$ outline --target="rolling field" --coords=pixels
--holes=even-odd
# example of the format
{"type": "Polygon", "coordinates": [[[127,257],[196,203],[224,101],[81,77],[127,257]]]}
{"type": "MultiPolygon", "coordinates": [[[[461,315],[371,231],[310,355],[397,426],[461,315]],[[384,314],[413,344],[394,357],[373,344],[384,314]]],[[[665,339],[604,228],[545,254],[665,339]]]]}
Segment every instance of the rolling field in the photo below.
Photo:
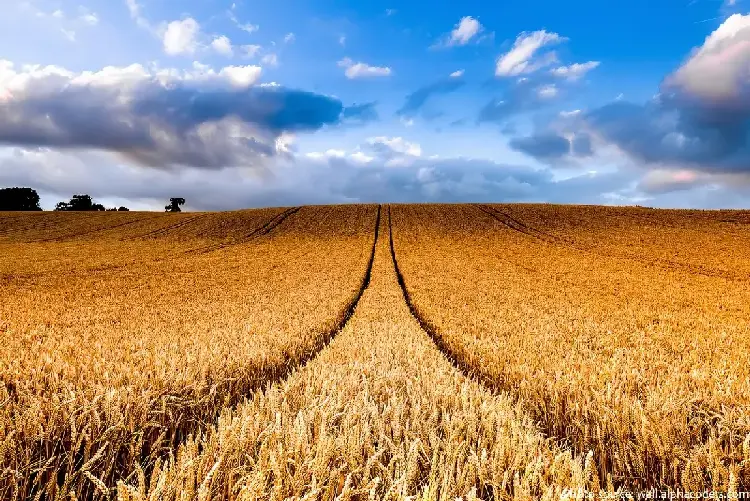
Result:
{"type": "Polygon", "coordinates": [[[750,490],[750,213],[741,211],[679,211],[630,208],[507,204],[503,205],[364,205],[277,208],[218,213],[0,213],[0,495],[0,499],[239,500],[561,499],[573,493],[625,492],[653,488],[730,494],[750,490]]]}

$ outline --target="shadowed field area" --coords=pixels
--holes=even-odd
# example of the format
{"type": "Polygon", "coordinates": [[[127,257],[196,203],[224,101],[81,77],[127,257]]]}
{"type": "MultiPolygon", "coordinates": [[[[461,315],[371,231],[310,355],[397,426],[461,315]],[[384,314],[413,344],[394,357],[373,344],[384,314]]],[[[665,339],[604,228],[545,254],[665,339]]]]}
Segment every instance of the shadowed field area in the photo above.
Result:
{"type": "Polygon", "coordinates": [[[558,499],[570,489],[598,492],[651,487],[729,493],[750,489],[750,214],[743,211],[684,211],[586,206],[478,205],[309,206],[216,213],[0,213],[0,418],[0,499],[176,499],[558,499]]]}

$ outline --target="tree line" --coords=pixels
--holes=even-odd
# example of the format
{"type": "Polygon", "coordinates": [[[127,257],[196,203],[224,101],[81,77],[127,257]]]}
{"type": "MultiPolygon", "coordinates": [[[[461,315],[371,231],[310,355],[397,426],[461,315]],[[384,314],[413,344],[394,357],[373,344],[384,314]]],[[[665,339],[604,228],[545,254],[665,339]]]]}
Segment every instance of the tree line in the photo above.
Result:
{"type": "MultiPolygon", "coordinates": [[[[40,198],[35,189],[24,187],[13,187],[11,188],[0,188],[0,211],[42,211],[40,204],[40,198]]],[[[123,206],[110,208],[106,208],[101,204],[95,203],[91,196],[84,194],[76,194],[68,201],[63,201],[56,204],[54,211],[129,211],[129,208],[123,206]]],[[[165,212],[181,212],[180,206],[185,205],[185,199],[180,197],[170,198],[169,203],[165,208],[165,212]]]]}

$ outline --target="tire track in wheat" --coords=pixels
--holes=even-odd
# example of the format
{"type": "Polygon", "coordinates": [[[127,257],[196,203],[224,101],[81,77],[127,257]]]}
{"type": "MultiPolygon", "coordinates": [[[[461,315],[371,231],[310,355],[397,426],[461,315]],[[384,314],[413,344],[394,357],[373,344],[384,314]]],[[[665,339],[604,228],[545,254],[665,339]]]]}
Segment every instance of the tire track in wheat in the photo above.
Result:
{"type": "MultiPolygon", "coordinates": [[[[252,390],[253,393],[261,388],[280,384],[292,374],[303,368],[320,354],[345,327],[351,318],[363,294],[370,284],[374,260],[378,242],[382,208],[379,204],[376,219],[372,246],[364,274],[358,288],[346,306],[339,314],[332,327],[323,333],[304,351],[298,354],[293,354],[284,365],[272,365],[264,367],[265,374],[259,379],[263,381],[262,385],[252,390]]],[[[174,443],[182,443],[189,439],[198,430],[180,430],[170,442],[174,443]]],[[[214,415],[204,420],[201,431],[217,420],[219,416],[227,408],[222,408],[216,411],[214,415]]],[[[281,221],[274,225],[265,225],[266,233],[270,231],[277,226],[290,215],[297,212],[300,208],[290,211],[281,221]]],[[[152,472],[153,464],[148,464],[143,471],[148,482],[152,472]]],[[[236,406],[244,396],[239,396],[229,408],[236,406]]],[[[126,479],[130,478],[137,472],[133,471],[126,479]]]]}
{"type": "Polygon", "coordinates": [[[487,389],[495,393],[502,389],[495,382],[482,372],[474,369],[468,358],[453,350],[436,328],[419,310],[412,298],[409,292],[403,275],[399,266],[395,249],[393,234],[391,208],[389,205],[388,216],[389,240],[391,257],[395,271],[397,280],[402,292],[404,300],[411,314],[425,333],[429,336],[440,351],[459,371],[469,378],[478,382],[487,389]]]}
{"type": "Polygon", "coordinates": [[[267,235],[284,222],[288,218],[300,211],[302,207],[292,207],[274,216],[269,220],[246,235],[230,242],[221,242],[198,248],[185,251],[185,254],[193,254],[195,253],[202,254],[226,248],[232,246],[246,243],[251,240],[267,235]]]}
{"type": "Polygon", "coordinates": [[[570,239],[560,237],[533,227],[524,223],[504,212],[490,206],[476,205],[477,208],[508,228],[541,242],[595,255],[601,257],[622,259],[634,262],[650,267],[666,271],[678,271],[692,275],[723,279],[736,282],[747,282],[748,278],[739,277],[728,273],[667,259],[656,259],[652,261],[648,261],[622,253],[612,254],[598,251],[594,248],[578,243],[570,239]]]}

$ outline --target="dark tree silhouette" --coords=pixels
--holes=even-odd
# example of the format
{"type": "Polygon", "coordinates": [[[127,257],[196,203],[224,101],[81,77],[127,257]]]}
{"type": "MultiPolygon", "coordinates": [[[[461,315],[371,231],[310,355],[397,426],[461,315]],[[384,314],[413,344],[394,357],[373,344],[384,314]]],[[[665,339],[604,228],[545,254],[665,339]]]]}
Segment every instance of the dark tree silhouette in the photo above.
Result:
{"type": "Polygon", "coordinates": [[[110,211],[128,211],[130,210],[126,207],[122,206],[118,208],[115,207],[107,209],[105,210],[110,211]]]}
{"type": "Polygon", "coordinates": [[[121,211],[129,211],[129,209],[127,207],[121,206],[116,210],[121,211]]]}
{"type": "Polygon", "coordinates": [[[185,203],[185,199],[183,198],[170,198],[170,204],[166,206],[165,207],[165,211],[168,212],[181,212],[180,205],[184,205],[185,203]]]}
{"type": "Polygon", "coordinates": [[[69,202],[61,202],[56,205],[55,211],[105,211],[104,205],[93,203],[92,198],[88,195],[74,195],[69,202]]]}
{"type": "Polygon", "coordinates": [[[0,189],[0,211],[41,211],[39,204],[40,198],[36,191],[30,188],[15,187],[13,188],[4,188],[0,189]]]}

